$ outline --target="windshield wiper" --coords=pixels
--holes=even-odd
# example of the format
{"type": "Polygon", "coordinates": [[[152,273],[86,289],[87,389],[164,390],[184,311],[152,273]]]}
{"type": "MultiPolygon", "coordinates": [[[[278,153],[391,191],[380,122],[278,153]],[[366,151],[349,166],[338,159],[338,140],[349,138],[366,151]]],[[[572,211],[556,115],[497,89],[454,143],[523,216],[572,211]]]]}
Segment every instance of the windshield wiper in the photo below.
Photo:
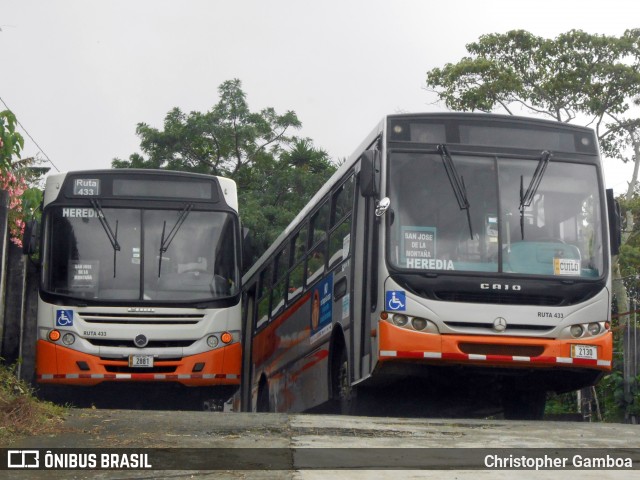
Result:
{"type": "Polygon", "coordinates": [[[441,156],[445,170],[457,201],[460,209],[466,211],[470,235],[470,236],[473,241],[473,233],[470,212],[470,204],[467,195],[463,177],[459,176],[452,158],[449,153],[446,145],[442,144],[437,146],[437,149],[441,156]]]}
{"type": "Polygon", "coordinates": [[[120,246],[117,239],[118,227],[118,222],[116,219],[115,228],[115,234],[112,229],[105,215],[99,202],[95,199],[91,199],[90,202],[95,211],[98,218],[112,246],[114,254],[113,261],[113,277],[116,278],[116,252],[121,250],[120,246]]]}
{"type": "Polygon", "coordinates": [[[194,206],[193,204],[187,204],[180,212],[175,224],[174,225],[165,239],[166,221],[163,222],[163,226],[161,238],[161,243],[159,253],[158,278],[161,276],[161,268],[163,255],[167,250],[190,212],[194,206]]]}
{"type": "Polygon", "coordinates": [[[524,212],[526,208],[530,206],[538,189],[552,154],[551,152],[545,150],[542,153],[526,192],[524,192],[523,181],[523,174],[520,178],[520,204],[519,208],[520,212],[520,224],[522,240],[524,240],[524,212]]]}

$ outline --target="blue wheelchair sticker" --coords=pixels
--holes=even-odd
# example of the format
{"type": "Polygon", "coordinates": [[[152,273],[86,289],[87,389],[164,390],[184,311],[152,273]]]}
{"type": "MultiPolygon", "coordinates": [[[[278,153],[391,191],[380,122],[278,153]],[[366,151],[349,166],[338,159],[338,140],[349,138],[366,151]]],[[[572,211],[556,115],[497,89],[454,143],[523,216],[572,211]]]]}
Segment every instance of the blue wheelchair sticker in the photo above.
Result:
{"type": "Polygon", "coordinates": [[[386,309],[390,311],[406,311],[406,295],[404,291],[387,291],[385,301],[386,309]]]}
{"type": "Polygon", "coordinates": [[[73,310],[65,310],[61,309],[56,311],[56,326],[60,327],[71,326],[73,325],[73,310]]]}

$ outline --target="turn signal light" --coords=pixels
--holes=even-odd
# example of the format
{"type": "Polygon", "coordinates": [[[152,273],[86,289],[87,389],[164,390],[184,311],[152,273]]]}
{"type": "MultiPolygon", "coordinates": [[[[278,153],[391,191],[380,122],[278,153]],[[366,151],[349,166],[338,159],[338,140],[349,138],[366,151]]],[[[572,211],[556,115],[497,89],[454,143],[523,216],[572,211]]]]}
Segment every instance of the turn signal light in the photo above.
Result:
{"type": "Polygon", "coordinates": [[[221,335],[221,339],[223,343],[229,343],[231,342],[233,338],[231,334],[229,332],[225,332],[221,335]]]}
{"type": "Polygon", "coordinates": [[[49,336],[49,340],[54,342],[59,340],[61,336],[60,332],[56,330],[51,330],[49,333],[48,338],[49,336]]]}

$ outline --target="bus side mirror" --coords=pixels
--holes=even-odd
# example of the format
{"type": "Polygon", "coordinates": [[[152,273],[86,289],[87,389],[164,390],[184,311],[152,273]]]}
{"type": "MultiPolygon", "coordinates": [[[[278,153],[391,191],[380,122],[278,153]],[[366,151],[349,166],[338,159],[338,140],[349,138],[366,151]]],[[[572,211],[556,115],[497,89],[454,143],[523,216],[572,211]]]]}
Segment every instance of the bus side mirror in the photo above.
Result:
{"type": "Polygon", "coordinates": [[[379,152],[376,150],[366,150],[360,158],[361,169],[360,170],[360,192],[363,197],[373,197],[378,195],[379,191],[380,166],[379,157],[379,152]]]}
{"type": "Polygon", "coordinates": [[[621,221],[620,207],[619,203],[614,196],[613,189],[606,189],[607,209],[609,224],[610,250],[612,255],[617,255],[619,251],[622,242],[621,221]]]}
{"type": "Polygon", "coordinates": [[[34,219],[27,222],[25,226],[22,243],[23,254],[28,256],[33,255],[36,251],[38,246],[39,240],[39,226],[38,221],[34,219]]]}

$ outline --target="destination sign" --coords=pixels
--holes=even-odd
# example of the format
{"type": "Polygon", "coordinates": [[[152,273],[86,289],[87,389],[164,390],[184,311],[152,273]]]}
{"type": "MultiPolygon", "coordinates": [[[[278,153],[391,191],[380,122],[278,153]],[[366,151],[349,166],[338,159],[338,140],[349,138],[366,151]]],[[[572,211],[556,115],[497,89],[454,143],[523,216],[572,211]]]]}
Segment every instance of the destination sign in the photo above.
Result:
{"type": "Polygon", "coordinates": [[[74,179],[73,186],[73,195],[84,196],[96,196],[100,195],[100,179],[92,179],[78,178],[74,179]]]}

